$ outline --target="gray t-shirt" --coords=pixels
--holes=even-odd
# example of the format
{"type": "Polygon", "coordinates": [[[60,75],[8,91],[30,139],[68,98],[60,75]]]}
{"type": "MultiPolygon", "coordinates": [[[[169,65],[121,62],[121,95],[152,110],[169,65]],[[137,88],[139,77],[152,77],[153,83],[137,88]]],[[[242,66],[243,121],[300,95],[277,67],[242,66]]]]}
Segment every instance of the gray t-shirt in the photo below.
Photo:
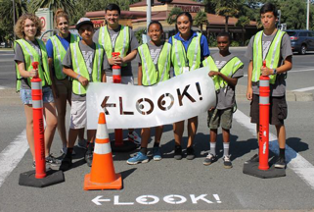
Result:
{"type": "MultiPolygon", "coordinates": [[[[83,44],[81,40],[79,43],[79,47],[85,62],[87,68],[90,75],[91,75],[92,71],[93,64],[93,60],[96,46],[95,45],[91,46],[93,47],[83,44]]],[[[62,63],[63,65],[64,66],[73,69],[72,58],[71,51],[69,47],[62,63]]],[[[104,52],[103,59],[102,70],[105,70],[110,68],[107,57],[105,51],[104,52]]],[[[77,95],[72,92],[72,100],[79,101],[85,101],[86,99],[86,95],[77,95]]],[[[90,79],[92,79],[91,76],[90,79]]]]}
{"type": "MultiPolygon", "coordinates": [[[[234,106],[235,102],[235,88],[231,87],[232,86],[228,86],[226,87],[221,89],[217,91],[217,103],[216,108],[221,110],[224,109],[231,108],[234,106]]],[[[217,52],[213,55],[212,56],[213,59],[219,71],[226,65],[228,61],[229,61],[236,56],[232,54],[224,57],[217,52]]],[[[233,78],[241,78],[243,75],[243,66],[242,66],[230,77],[233,78]]]]}
{"type": "MultiPolygon", "coordinates": [[[[276,81],[274,85],[270,85],[270,88],[271,96],[284,96],[286,91],[286,86],[285,77],[287,73],[283,73],[285,74],[277,74],[276,81]]],[[[278,67],[282,65],[284,61],[287,57],[292,55],[291,42],[289,37],[288,34],[285,34],[282,39],[281,45],[280,48],[280,56],[279,65],[278,67]]],[[[271,44],[276,34],[270,35],[268,36],[263,33],[262,39],[263,51],[263,60],[264,60],[271,44]]],[[[254,35],[251,39],[246,51],[245,55],[251,62],[253,59],[253,47],[254,35]]],[[[253,95],[254,94],[259,94],[259,85],[258,81],[257,83],[252,82],[253,95]]]]}
{"type": "MultiPolygon", "coordinates": [[[[163,44],[158,46],[154,45],[149,42],[147,43],[150,53],[150,55],[154,64],[155,64],[156,70],[158,70],[158,69],[157,65],[159,56],[163,47],[163,44]]],[[[142,63],[142,61],[139,53],[139,51],[135,60],[138,63],[142,63]]]]}
{"type": "MultiPolygon", "coordinates": [[[[16,46],[14,50],[15,53],[14,58],[15,62],[21,62],[25,63],[24,55],[21,47],[19,43],[16,43],[16,46]]],[[[37,41],[31,41],[23,39],[26,41],[37,51],[41,58],[41,52],[40,47],[37,41]]],[[[21,81],[21,89],[28,89],[32,88],[27,84],[27,79],[25,78],[24,77],[21,81]]],[[[24,68],[27,69],[27,67],[24,68]]]]}
{"type": "MultiPolygon", "coordinates": [[[[128,54],[132,51],[138,48],[139,45],[137,40],[132,29],[129,28],[129,32],[130,38],[129,37],[130,42],[127,54],[128,54]]],[[[131,62],[128,62],[127,65],[128,66],[122,67],[121,71],[121,75],[124,76],[133,76],[131,62]]],[[[110,41],[113,45],[114,47],[116,39],[117,38],[120,31],[121,26],[115,30],[109,29],[108,29],[111,39],[110,41]]],[[[93,41],[99,43],[99,29],[94,33],[93,37],[93,41]]],[[[106,68],[106,75],[108,76],[112,76],[112,71],[111,69],[107,70],[106,68]]],[[[107,42],[109,41],[104,41],[107,42]]]]}

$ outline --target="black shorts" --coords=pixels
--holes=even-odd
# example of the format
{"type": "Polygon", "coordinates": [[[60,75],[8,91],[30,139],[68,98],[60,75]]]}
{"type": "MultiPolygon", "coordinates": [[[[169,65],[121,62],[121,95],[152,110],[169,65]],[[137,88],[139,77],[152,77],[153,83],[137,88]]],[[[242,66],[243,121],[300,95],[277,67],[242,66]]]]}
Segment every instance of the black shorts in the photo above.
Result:
{"type": "MultiPolygon", "coordinates": [[[[288,118],[287,117],[287,105],[285,96],[280,96],[282,97],[270,97],[270,106],[269,119],[269,123],[272,125],[283,125],[284,123],[284,119],[288,118]]],[[[253,94],[253,97],[251,103],[250,111],[251,123],[259,123],[259,95],[253,94]]]]}

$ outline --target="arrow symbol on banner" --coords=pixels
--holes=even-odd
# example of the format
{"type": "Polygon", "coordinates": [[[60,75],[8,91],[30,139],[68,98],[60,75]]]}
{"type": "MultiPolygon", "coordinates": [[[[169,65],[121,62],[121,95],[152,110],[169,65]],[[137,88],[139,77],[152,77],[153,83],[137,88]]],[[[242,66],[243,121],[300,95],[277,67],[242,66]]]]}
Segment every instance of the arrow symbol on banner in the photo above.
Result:
{"type": "Polygon", "coordinates": [[[92,202],[93,202],[97,205],[103,205],[99,202],[109,202],[112,200],[108,199],[100,199],[104,196],[100,195],[98,196],[93,199],[92,198],[92,202]]]}

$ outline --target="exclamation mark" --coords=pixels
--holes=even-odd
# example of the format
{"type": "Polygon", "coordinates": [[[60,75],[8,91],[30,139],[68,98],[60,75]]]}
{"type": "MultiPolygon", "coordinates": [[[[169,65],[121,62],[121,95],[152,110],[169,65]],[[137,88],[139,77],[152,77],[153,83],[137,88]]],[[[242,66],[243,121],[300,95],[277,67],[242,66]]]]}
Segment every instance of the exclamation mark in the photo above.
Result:
{"type": "Polygon", "coordinates": [[[217,203],[221,203],[221,201],[218,194],[213,194],[214,198],[216,199],[217,203]]]}
{"type": "Polygon", "coordinates": [[[202,100],[201,94],[202,96],[201,91],[201,89],[199,83],[200,82],[196,82],[196,85],[198,93],[200,96],[200,98],[198,99],[202,100]]]}

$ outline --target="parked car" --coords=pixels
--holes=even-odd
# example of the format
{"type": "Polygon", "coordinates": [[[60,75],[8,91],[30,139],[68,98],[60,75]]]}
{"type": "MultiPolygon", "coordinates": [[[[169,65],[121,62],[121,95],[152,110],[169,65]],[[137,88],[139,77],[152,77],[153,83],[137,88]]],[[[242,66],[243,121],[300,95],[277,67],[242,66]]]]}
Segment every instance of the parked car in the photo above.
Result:
{"type": "Polygon", "coordinates": [[[286,31],[290,37],[291,42],[292,50],[297,52],[303,55],[306,54],[306,51],[313,51],[314,49],[314,33],[313,31],[305,30],[286,30],[286,31]]]}

